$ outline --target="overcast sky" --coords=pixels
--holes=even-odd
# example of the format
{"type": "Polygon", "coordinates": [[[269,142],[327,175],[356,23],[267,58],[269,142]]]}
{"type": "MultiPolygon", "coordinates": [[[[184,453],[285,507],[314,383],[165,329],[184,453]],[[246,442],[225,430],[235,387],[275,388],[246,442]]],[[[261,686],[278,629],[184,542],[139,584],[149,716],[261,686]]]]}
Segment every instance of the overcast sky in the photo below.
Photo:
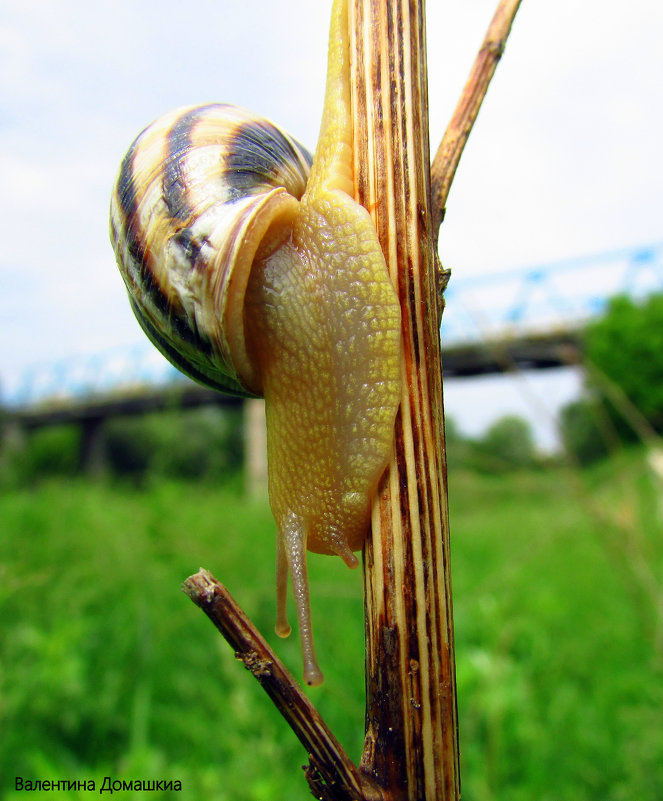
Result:
{"type": "MultiPolygon", "coordinates": [[[[330,0],[158,0],[0,0],[0,164],[4,181],[0,196],[2,313],[0,319],[0,383],[9,388],[27,366],[144,341],[130,312],[108,240],[107,201],[119,162],[134,136],[152,119],[176,105],[225,100],[269,116],[313,150],[322,106],[330,0]]],[[[440,241],[440,257],[457,278],[662,240],[663,168],[660,152],[663,124],[663,4],[658,0],[523,0],[509,43],[456,176],[440,241]]],[[[429,91],[432,146],[437,146],[494,9],[497,0],[428,0],[429,91]]],[[[470,383],[455,391],[451,381],[445,392],[452,415],[455,392],[472,392],[470,383]]],[[[465,427],[476,427],[480,412],[465,427]]]]}

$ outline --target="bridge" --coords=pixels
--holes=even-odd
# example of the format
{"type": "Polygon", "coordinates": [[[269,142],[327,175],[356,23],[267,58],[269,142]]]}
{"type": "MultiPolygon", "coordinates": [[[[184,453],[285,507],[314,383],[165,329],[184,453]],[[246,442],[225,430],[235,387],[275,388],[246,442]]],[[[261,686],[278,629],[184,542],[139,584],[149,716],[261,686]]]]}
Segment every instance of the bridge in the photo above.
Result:
{"type": "MultiPolygon", "coordinates": [[[[499,372],[514,366],[524,369],[542,369],[564,365],[569,346],[577,346],[582,327],[604,309],[609,298],[622,292],[638,298],[663,289],[663,242],[470,278],[452,277],[446,292],[446,306],[441,330],[444,373],[449,378],[499,372]]],[[[189,407],[207,404],[239,404],[240,400],[221,395],[187,380],[146,341],[139,345],[71,359],[27,370],[15,385],[4,388],[0,400],[5,416],[28,429],[60,423],[83,423],[91,431],[107,417],[138,414],[168,407],[189,407]]]]}

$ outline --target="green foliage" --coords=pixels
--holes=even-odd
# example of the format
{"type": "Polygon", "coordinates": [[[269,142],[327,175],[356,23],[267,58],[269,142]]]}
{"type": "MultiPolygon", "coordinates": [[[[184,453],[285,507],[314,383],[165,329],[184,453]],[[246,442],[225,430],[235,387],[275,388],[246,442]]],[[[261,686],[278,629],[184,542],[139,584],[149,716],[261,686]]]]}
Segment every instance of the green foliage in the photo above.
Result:
{"type": "MultiPolygon", "coordinates": [[[[222,579],[296,675],[302,674],[297,636],[282,641],[274,635],[274,526],[266,503],[249,504],[206,484],[149,481],[140,492],[124,484],[54,481],[0,495],[0,609],[0,798],[11,799],[14,778],[181,779],[180,801],[269,801],[310,799],[300,767],[307,760],[301,746],[207,620],[178,589],[182,580],[202,564],[222,579]]],[[[485,475],[450,474],[453,576],[463,793],[467,801],[558,801],[658,801],[663,795],[663,682],[651,639],[651,610],[625,577],[633,541],[605,543],[606,526],[597,524],[560,474],[549,472],[485,475]]],[[[349,571],[338,559],[309,556],[316,644],[327,681],[309,694],[353,758],[359,758],[363,736],[363,618],[360,571],[349,571]]],[[[601,463],[588,474],[592,502],[627,519],[643,516],[639,538],[648,542],[647,564],[663,573],[660,524],[656,524],[657,495],[637,453],[628,460],[601,463]]]]}
{"type": "Polygon", "coordinates": [[[78,467],[81,433],[77,426],[69,425],[60,425],[38,430],[25,437],[7,426],[3,432],[3,441],[0,447],[2,451],[2,461],[0,465],[0,486],[10,486],[20,483],[30,483],[39,478],[59,476],[74,476],[78,467]]]}
{"type": "Polygon", "coordinates": [[[568,404],[560,411],[560,435],[565,451],[576,458],[580,464],[586,465],[606,457],[609,453],[608,440],[606,433],[606,410],[599,401],[581,399],[568,404]]]}
{"type": "Polygon", "coordinates": [[[604,316],[587,328],[585,335],[585,350],[588,360],[621,389],[638,410],[645,416],[656,430],[663,431],[663,294],[649,296],[644,302],[637,302],[625,296],[620,296],[612,299],[604,316]]]}
{"type": "MultiPolygon", "coordinates": [[[[585,512],[593,502],[628,519],[650,506],[653,485],[640,456],[588,477],[594,486],[591,496],[577,497],[560,474],[523,474],[506,480],[487,476],[455,484],[451,478],[454,598],[464,797],[474,799],[624,799],[643,796],[653,801],[663,794],[663,731],[657,722],[663,713],[663,684],[655,645],[657,614],[634,575],[630,537],[585,512]]],[[[646,544],[653,567],[662,576],[661,524],[648,517],[636,531],[646,544]]]]}
{"type": "MultiPolygon", "coordinates": [[[[143,416],[110,418],[103,423],[97,460],[111,476],[141,482],[150,477],[221,481],[241,472],[243,455],[243,435],[241,410],[210,406],[191,410],[176,410],[154,413],[143,416]]],[[[74,425],[55,426],[20,435],[7,424],[3,432],[3,440],[0,444],[0,486],[19,486],[56,476],[74,476],[81,472],[82,428],[74,425]]]]}
{"type": "Polygon", "coordinates": [[[217,407],[209,407],[184,412],[176,411],[151,414],[141,418],[117,418],[104,424],[104,449],[109,468],[114,475],[142,478],[147,474],[187,479],[217,479],[240,469],[242,456],[241,412],[223,410],[217,407]]]}
{"type": "Polygon", "coordinates": [[[240,469],[243,449],[242,440],[241,410],[223,410],[216,406],[186,411],[175,411],[156,413],[136,418],[117,418],[107,421],[104,426],[103,446],[109,468],[114,475],[123,476],[143,477],[147,474],[186,479],[218,479],[240,469]]]}
{"type": "Polygon", "coordinates": [[[150,467],[154,457],[154,452],[156,445],[156,434],[155,427],[150,425],[151,420],[139,417],[131,417],[127,418],[117,417],[108,420],[104,423],[103,434],[103,451],[106,464],[113,474],[137,477],[144,476],[150,467]]]}
{"type": "Polygon", "coordinates": [[[160,424],[157,449],[155,455],[155,471],[165,476],[184,479],[217,478],[225,474],[241,469],[243,452],[241,410],[222,410],[213,406],[191,412],[184,418],[180,415],[160,424]]]}
{"type": "Polygon", "coordinates": [[[462,444],[466,439],[459,428],[454,418],[446,414],[445,419],[444,431],[445,437],[445,442],[447,447],[453,447],[458,444],[462,444]]]}
{"type": "MultiPolygon", "coordinates": [[[[126,486],[70,482],[66,484],[47,483],[0,498],[0,511],[5,535],[0,545],[2,624],[0,630],[0,663],[4,667],[0,711],[0,797],[4,797],[14,776],[50,778],[104,777],[181,779],[186,790],[178,798],[252,799],[295,798],[302,787],[300,746],[293,736],[284,735],[279,717],[206,620],[178,589],[183,579],[203,564],[217,572],[297,674],[302,673],[297,639],[284,643],[274,635],[274,525],[266,504],[241,504],[231,495],[191,484],[149,483],[140,493],[126,486]]],[[[349,724],[346,664],[337,654],[350,646],[359,655],[363,639],[360,575],[333,561],[312,558],[309,568],[320,589],[313,612],[321,622],[337,575],[342,573],[341,594],[333,605],[333,615],[320,629],[328,629],[328,647],[319,646],[332,692],[322,699],[322,706],[356,755],[363,735],[349,724]]],[[[361,696],[360,674],[355,690],[361,696]]]]}
{"type": "Polygon", "coordinates": [[[484,457],[483,464],[489,470],[508,470],[528,468],[534,464],[536,459],[535,448],[531,429],[528,422],[516,416],[508,415],[494,422],[481,438],[477,440],[475,446],[478,453],[484,457]]]}
{"type": "Polygon", "coordinates": [[[453,417],[447,416],[445,419],[445,443],[447,458],[448,469],[451,471],[475,466],[477,459],[475,443],[460,430],[453,417]]]}
{"type": "Polygon", "coordinates": [[[521,418],[509,415],[497,420],[479,438],[472,438],[462,434],[452,417],[445,420],[445,435],[449,469],[468,469],[490,473],[527,469],[539,464],[540,460],[536,453],[532,432],[529,423],[521,418]]]}

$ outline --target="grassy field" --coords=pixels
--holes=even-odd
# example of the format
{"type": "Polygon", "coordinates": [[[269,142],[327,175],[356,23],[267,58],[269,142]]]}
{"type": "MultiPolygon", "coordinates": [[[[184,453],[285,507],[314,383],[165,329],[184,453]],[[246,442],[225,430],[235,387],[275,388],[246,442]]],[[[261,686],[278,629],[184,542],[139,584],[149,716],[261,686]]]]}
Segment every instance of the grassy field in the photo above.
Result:
{"type": "MultiPolygon", "coordinates": [[[[182,781],[182,790],[170,796],[188,801],[293,801],[310,798],[300,767],[306,760],[300,745],[206,619],[179,590],[184,578],[204,565],[225,583],[297,675],[301,675],[298,639],[280,640],[274,636],[274,530],[267,504],[249,504],[228,489],[163,481],[138,488],[81,481],[44,483],[0,496],[0,798],[26,797],[13,789],[16,775],[28,779],[95,779],[159,779],[182,781]]],[[[452,549],[464,801],[627,801],[663,800],[663,671],[660,614],[663,554],[660,500],[638,452],[573,479],[558,471],[490,476],[458,471],[451,474],[452,549]]],[[[309,692],[328,722],[355,759],[361,752],[363,719],[363,629],[360,576],[332,558],[310,558],[315,634],[326,684],[309,692]]],[[[90,793],[48,793],[48,798],[91,798],[90,793]]],[[[145,798],[166,797],[149,791],[145,798]]]]}

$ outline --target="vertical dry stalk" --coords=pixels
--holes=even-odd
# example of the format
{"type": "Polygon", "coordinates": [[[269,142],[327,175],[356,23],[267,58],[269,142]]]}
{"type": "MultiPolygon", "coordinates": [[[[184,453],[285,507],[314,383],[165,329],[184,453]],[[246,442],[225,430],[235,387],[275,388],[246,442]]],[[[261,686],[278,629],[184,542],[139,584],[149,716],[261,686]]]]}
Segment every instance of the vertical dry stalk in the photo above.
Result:
{"type": "Polygon", "coordinates": [[[424,15],[423,0],[351,0],[350,28],[355,150],[355,195],[372,215],[403,310],[404,390],[396,427],[395,452],[374,508],[371,537],[366,545],[364,562],[367,639],[367,731],[362,766],[395,799],[443,801],[459,798],[459,777],[445,457],[443,441],[443,414],[436,269],[431,209],[424,15]]]}

